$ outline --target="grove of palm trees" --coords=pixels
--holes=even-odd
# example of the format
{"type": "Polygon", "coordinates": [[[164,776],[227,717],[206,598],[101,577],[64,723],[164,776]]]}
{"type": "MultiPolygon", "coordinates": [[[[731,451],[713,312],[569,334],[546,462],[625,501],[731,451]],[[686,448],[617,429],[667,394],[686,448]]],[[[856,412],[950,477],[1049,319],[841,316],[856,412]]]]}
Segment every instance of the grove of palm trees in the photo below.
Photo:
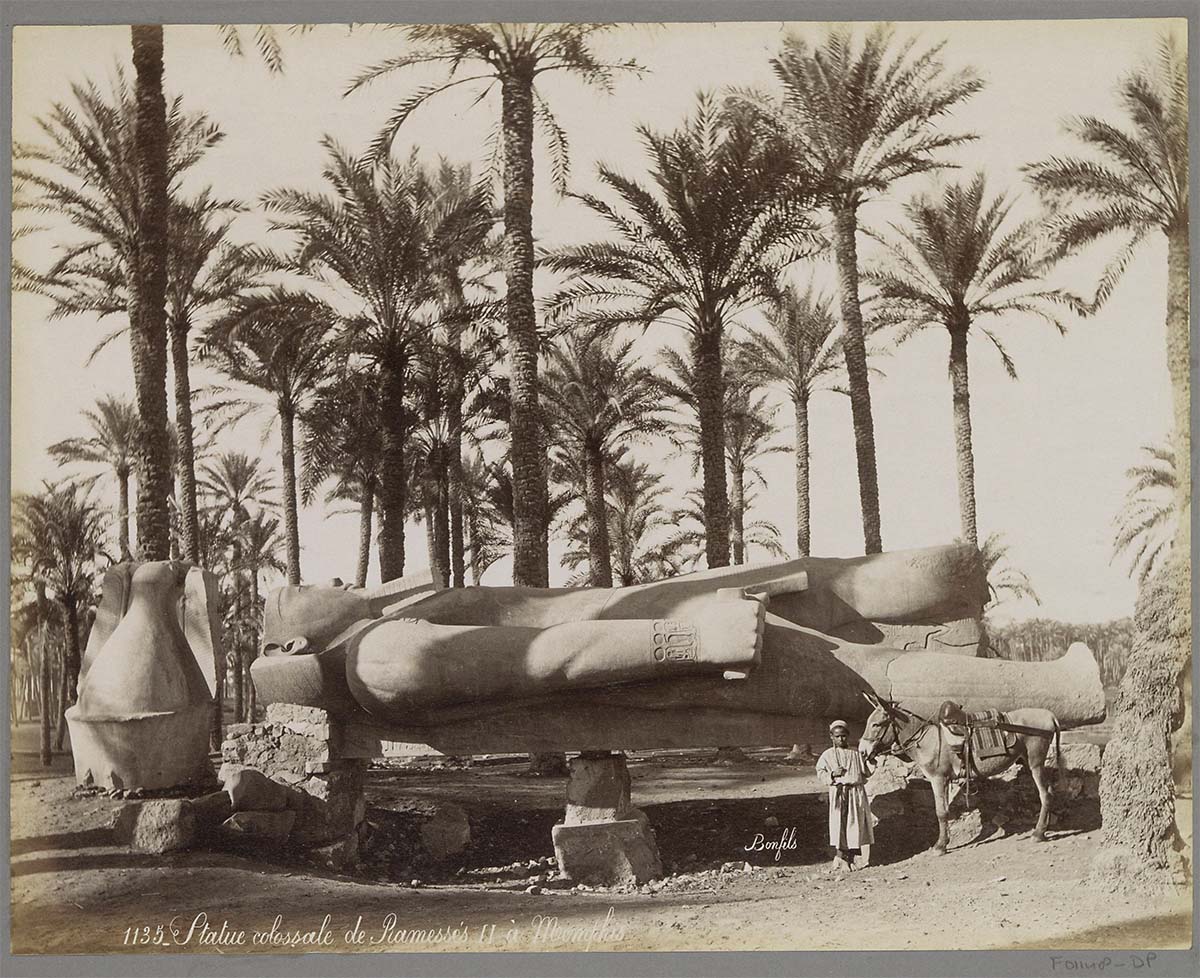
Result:
{"type": "MultiPolygon", "coordinates": [[[[436,586],[626,587],[701,570],[813,555],[847,557],[961,541],[976,547],[990,587],[991,656],[1024,661],[1059,658],[1077,640],[1093,648],[1110,707],[1103,729],[1073,742],[1105,745],[1094,821],[1062,836],[1068,870],[1044,847],[1013,848],[1008,879],[1029,878],[1025,898],[1072,907],[1019,933],[993,921],[954,936],[901,919],[891,886],[936,901],[999,869],[980,845],[928,866],[914,850],[871,869],[882,942],[790,929],[791,907],[825,885],[801,863],[777,861],[761,908],[724,875],[750,848],[733,836],[703,902],[725,907],[674,934],[644,932],[649,903],[621,903],[637,938],[620,949],[1180,947],[1178,901],[1192,874],[1188,76],[1182,20],[1067,22],[599,24],[16,27],[13,42],[11,727],[22,790],[70,794],[67,724],[105,569],[123,561],[186,560],[216,573],[226,659],[209,746],[219,753],[226,726],[264,718],[252,677],[268,593],[286,583],[368,587],[428,569],[436,586]]],[[[486,891],[438,895],[436,913],[484,925],[502,911],[486,891]]],[[[50,936],[34,912],[50,893],[29,869],[13,923],[68,951],[50,936]]],[[[458,798],[489,798],[489,767],[448,761],[458,798]]],[[[377,900],[323,877],[312,890],[341,911],[377,900]]],[[[742,810],[758,790],[748,777],[716,797],[742,810]]],[[[391,769],[379,785],[412,775],[432,799],[438,776],[391,769]]],[[[670,804],[694,803],[686,777],[661,789],[670,804]]],[[[664,919],[702,899],[681,883],[664,919]]],[[[18,825],[14,786],[14,839],[69,829],[18,825]]],[[[528,790],[562,793],[545,777],[528,790]]]]}

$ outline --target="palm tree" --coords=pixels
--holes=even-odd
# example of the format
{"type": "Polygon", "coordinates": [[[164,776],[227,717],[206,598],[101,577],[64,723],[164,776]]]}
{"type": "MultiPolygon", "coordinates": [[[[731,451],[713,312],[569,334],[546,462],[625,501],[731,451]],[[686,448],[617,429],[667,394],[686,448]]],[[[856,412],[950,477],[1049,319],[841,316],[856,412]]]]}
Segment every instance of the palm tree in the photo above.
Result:
{"type": "Polygon", "coordinates": [[[278,559],[278,552],[286,544],[279,536],[279,520],[260,510],[239,526],[241,560],[234,570],[248,572],[251,590],[249,606],[246,610],[245,621],[251,639],[247,644],[250,654],[243,670],[244,693],[246,705],[246,716],[250,722],[255,722],[256,692],[249,671],[260,644],[260,625],[263,613],[263,604],[260,592],[259,576],[265,569],[286,573],[286,565],[278,559]]]}
{"type": "Polygon", "coordinates": [[[13,557],[26,564],[42,592],[52,592],[66,616],[67,646],[63,661],[55,750],[62,750],[65,732],[64,716],[68,705],[77,699],[77,684],[81,664],[80,607],[90,604],[105,532],[104,512],[90,499],[90,488],[68,482],[57,485],[44,482],[41,494],[16,496],[14,511],[13,557]]]}
{"type": "Polygon", "coordinates": [[[633,60],[610,65],[598,59],[589,46],[593,37],[615,26],[595,23],[559,24],[491,23],[487,24],[415,25],[401,28],[418,49],[366,69],[349,87],[351,92],[393,71],[438,62],[449,66],[449,80],[419,89],[399,105],[374,143],[374,159],[385,158],[398,131],[412,113],[430,99],[457,85],[482,83],[477,102],[498,84],[501,96],[501,131],[503,139],[504,235],[508,353],[512,391],[511,432],[513,469],[516,482],[514,584],[545,587],[549,581],[546,527],[547,484],[542,449],[538,378],[538,339],[533,292],[534,253],[532,227],[533,180],[533,132],[535,120],[547,131],[553,156],[552,173],[559,188],[565,190],[568,168],[566,135],[535,88],[538,77],[564,70],[609,91],[614,70],[641,70],[633,60]],[[455,77],[464,64],[479,68],[477,74],[455,77]]]}
{"type": "Polygon", "coordinates": [[[473,183],[470,165],[456,167],[443,158],[431,178],[434,204],[429,230],[431,271],[441,285],[444,313],[446,376],[445,414],[448,431],[448,480],[449,564],[453,586],[462,587],[465,583],[463,500],[459,463],[462,456],[464,427],[463,404],[471,362],[464,358],[463,331],[473,325],[478,329],[489,315],[467,300],[467,287],[488,288],[481,276],[471,276],[471,266],[483,263],[488,271],[496,250],[491,235],[496,219],[487,186],[473,183]]]}
{"type": "Polygon", "coordinates": [[[803,292],[788,284],[766,311],[767,326],[765,330],[748,330],[738,345],[738,355],[747,373],[761,383],[783,385],[793,406],[797,528],[796,533],[797,556],[804,557],[811,554],[810,498],[809,403],[813,394],[823,390],[838,390],[844,364],[840,335],[830,299],[816,292],[812,286],[803,292]]]}
{"type": "MultiPolygon", "coordinates": [[[[156,453],[165,452],[166,438],[167,285],[170,167],[170,127],[163,87],[163,28],[161,24],[131,25],[132,56],[136,75],[136,111],[133,142],[139,208],[135,225],[135,259],[130,266],[129,299],[132,352],[139,413],[144,428],[138,500],[139,544],[148,560],[166,558],[169,547],[167,500],[170,494],[170,470],[156,453]],[[143,509],[147,528],[146,543],[142,543],[143,509]]],[[[282,54],[273,28],[261,24],[255,28],[255,47],[272,73],[282,71],[282,54]]],[[[232,55],[242,55],[241,32],[236,25],[220,25],[223,44],[232,55]]]]}
{"type": "Polygon", "coordinates": [[[775,294],[777,272],[808,252],[816,239],[804,205],[804,192],[782,138],[762,127],[747,113],[719,105],[711,96],[700,94],[696,112],[674,133],[662,135],[643,127],[638,130],[651,157],[651,173],[659,194],[601,165],[599,180],[619,196],[619,207],[587,194],[579,198],[609,224],[618,239],[564,248],[544,259],[549,267],[575,278],[550,301],[550,313],[555,319],[575,315],[598,330],[629,322],[645,328],[660,322],[679,326],[688,333],[700,429],[708,566],[723,566],[729,563],[729,517],[724,455],[722,342],[727,329],[741,310],[775,294]]]}
{"type": "Polygon", "coordinates": [[[1114,522],[1117,530],[1113,546],[1113,558],[1133,550],[1129,571],[1130,577],[1136,573],[1139,584],[1144,586],[1165,561],[1171,551],[1174,523],[1179,514],[1175,504],[1178,493],[1178,471],[1173,450],[1168,446],[1146,445],[1142,447],[1145,459],[1125,472],[1131,483],[1126,493],[1124,505],[1114,522]]]}
{"type": "Polygon", "coordinates": [[[379,475],[381,576],[386,582],[404,574],[404,525],[409,465],[404,461],[409,413],[406,388],[414,336],[430,328],[429,320],[418,312],[436,297],[436,284],[429,270],[429,227],[435,199],[417,161],[383,160],[372,169],[365,160],[354,157],[327,137],[323,142],[328,154],[324,177],[334,191],[331,195],[284,189],[265,195],[265,206],[280,215],[273,225],[294,235],[299,244],[289,260],[296,271],[325,276],[359,307],[356,313],[342,319],[339,332],[343,356],[362,359],[378,370],[384,446],[379,475]]]}
{"type": "Polygon", "coordinates": [[[343,372],[316,391],[310,407],[302,413],[302,455],[304,462],[300,483],[301,502],[310,505],[320,485],[331,479],[336,483],[326,497],[327,503],[335,499],[351,500],[359,504],[360,529],[356,579],[356,587],[365,587],[369,566],[375,495],[377,490],[382,449],[382,428],[378,376],[374,370],[343,372]]]}
{"type": "Polygon", "coordinates": [[[902,178],[946,165],[936,154],[973,136],[937,132],[932,124],[983,86],[969,68],[947,76],[940,58],[944,43],[915,53],[916,38],[896,46],[891,25],[873,27],[858,46],[848,28],[834,29],[815,47],[796,34],[788,38],[771,65],[784,88],[782,119],[791,138],[796,161],[810,174],[830,215],[843,329],[843,343],[851,400],[866,553],[882,551],[877,471],[864,330],[860,300],[857,237],[859,208],[873,197],[885,194],[902,178]]]}
{"type": "Polygon", "coordinates": [[[177,98],[168,110],[161,89],[161,27],[157,49],[147,34],[150,28],[134,27],[136,85],[133,93],[119,71],[110,97],[91,84],[71,88],[77,107],[57,102],[40,124],[50,143],[46,147],[18,146],[14,155],[24,164],[13,173],[18,186],[36,190],[29,206],[40,211],[65,215],[87,233],[44,275],[20,274],[17,283],[55,299],[54,317],[84,310],[105,314],[128,310],[139,429],[136,446],[138,547],[145,559],[163,559],[169,552],[168,500],[171,494],[171,468],[168,462],[166,396],[166,330],[162,300],[166,275],[168,187],[222,136],[219,129],[201,114],[185,114],[177,98]],[[162,130],[143,146],[138,133],[162,130]],[[148,89],[157,83],[157,95],[148,89]]]}
{"type": "Polygon", "coordinates": [[[131,402],[118,396],[106,395],[97,401],[95,408],[83,411],[83,415],[90,425],[92,433],[89,437],[70,438],[50,446],[48,451],[60,465],[71,463],[99,464],[111,468],[118,485],[118,524],[120,561],[130,560],[129,513],[129,481],[133,470],[137,424],[136,409],[131,402]]]}
{"type": "MultiPolygon", "coordinates": [[[[786,450],[781,446],[768,444],[779,431],[773,420],[775,409],[769,406],[766,397],[757,393],[757,379],[740,355],[740,349],[727,340],[724,361],[723,440],[730,487],[731,544],[734,565],[744,563],[746,548],[746,515],[750,507],[747,479],[766,487],[765,478],[754,463],[760,456],[786,450]]],[[[692,455],[694,475],[702,463],[702,432],[698,423],[690,418],[697,415],[696,377],[690,362],[673,349],[662,349],[657,358],[668,376],[659,382],[663,392],[676,399],[685,416],[674,422],[671,439],[677,448],[692,455]]]]}
{"type": "Polygon", "coordinates": [[[465,534],[472,586],[479,586],[482,576],[511,546],[504,518],[492,501],[495,474],[493,469],[477,451],[463,457],[460,468],[463,488],[465,534]]]}
{"type": "MultiPolygon", "coordinates": [[[[247,294],[235,300],[229,311],[206,330],[202,342],[203,355],[232,380],[271,395],[280,422],[284,512],[287,553],[288,583],[295,585],[301,581],[294,433],[296,420],[306,400],[325,374],[330,349],[324,335],[331,329],[333,314],[327,305],[309,295],[275,287],[262,293],[247,294]]],[[[237,420],[260,405],[235,399],[226,405],[238,405],[237,420]]]]}
{"type": "Polygon", "coordinates": [[[928,328],[943,328],[949,333],[949,363],[962,537],[977,546],[975,483],[968,372],[968,342],[971,336],[982,333],[995,347],[1010,378],[1017,379],[1016,367],[997,334],[982,323],[1001,324],[1020,315],[1040,318],[1064,334],[1065,328],[1054,309],[1071,301],[1067,293],[1041,285],[1041,278],[1052,261],[1039,246],[1042,230],[1036,221],[1008,222],[1012,203],[1003,192],[987,201],[984,175],[980,172],[968,183],[949,183],[938,198],[920,193],[905,204],[906,226],[892,225],[894,238],[886,242],[889,251],[887,264],[867,272],[876,289],[881,321],[898,326],[897,344],[928,328]]]}
{"type": "Polygon", "coordinates": [[[167,273],[169,186],[168,152],[169,132],[163,84],[162,33],[161,25],[132,25],[131,30],[136,83],[135,157],[137,169],[138,213],[135,223],[135,246],[130,267],[129,286],[130,338],[139,417],[141,422],[138,491],[138,543],[144,559],[165,559],[169,550],[168,498],[171,493],[171,474],[166,462],[167,414],[166,386],[167,338],[165,302],[167,273]]]}
{"type": "Polygon", "coordinates": [[[1005,601],[1027,598],[1040,605],[1040,600],[1027,574],[1009,562],[1010,545],[1004,542],[1002,532],[992,532],[979,548],[982,565],[985,571],[990,598],[988,609],[993,609],[1005,601]]]}
{"type": "MultiPolygon", "coordinates": [[[[606,466],[607,489],[606,514],[612,557],[614,580],[624,587],[676,575],[680,568],[678,562],[671,563],[673,556],[659,544],[651,544],[648,539],[671,526],[670,513],[663,505],[667,490],[664,475],[651,471],[647,464],[634,462],[623,453],[606,466]]],[[[564,566],[574,569],[587,564],[590,572],[571,579],[570,585],[585,585],[590,581],[591,548],[587,514],[570,522],[568,529],[570,545],[563,557],[564,566]]]]}
{"type": "Polygon", "coordinates": [[[543,403],[548,423],[564,450],[581,461],[590,563],[590,583],[594,586],[613,587],[613,576],[606,501],[608,463],[617,448],[636,438],[665,429],[662,389],[651,369],[634,364],[632,342],[616,343],[609,339],[574,335],[550,349],[543,390],[543,403]]]}
{"type": "MultiPolygon", "coordinates": [[[[1074,253],[1110,235],[1124,238],[1124,244],[1102,273],[1093,300],[1082,305],[1082,312],[1095,312],[1107,301],[1140,243],[1156,231],[1165,234],[1167,245],[1167,294],[1166,327],[1167,364],[1174,396],[1174,457],[1190,458],[1189,278],[1188,87],[1186,55],[1171,34],[1162,37],[1156,60],[1123,79],[1118,89],[1119,102],[1132,129],[1090,116],[1067,120],[1063,128],[1082,143],[1087,156],[1054,156],[1025,167],[1026,176],[1050,206],[1055,236],[1064,253],[1074,253]]],[[[1185,515],[1178,532],[1186,534],[1190,501],[1190,473],[1187,466],[1179,467],[1179,510],[1185,515]]]]}
{"type": "MultiPolygon", "coordinates": [[[[429,539],[430,567],[443,588],[449,586],[451,580],[450,485],[454,459],[452,453],[456,441],[449,416],[449,402],[457,392],[453,390],[457,380],[451,376],[451,352],[430,332],[413,338],[410,385],[414,407],[409,425],[409,458],[413,467],[413,509],[422,513],[429,539]]],[[[460,425],[457,442],[461,444],[461,410],[456,414],[460,425]]]]}
{"type": "Polygon", "coordinates": [[[1173,886],[1177,876],[1180,810],[1172,799],[1191,786],[1191,502],[1190,453],[1188,72],[1185,52],[1171,34],[1165,34],[1154,62],[1123,78],[1117,93],[1129,127],[1086,116],[1067,122],[1068,131],[1085,145],[1086,156],[1053,157],[1027,167],[1027,175],[1052,208],[1057,241],[1070,254],[1112,234],[1125,242],[1101,276],[1095,296],[1083,311],[1093,311],[1105,302],[1140,243],[1156,230],[1165,234],[1167,247],[1166,348],[1174,411],[1173,449],[1178,464],[1175,540],[1161,573],[1148,577],[1138,596],[1135,646],[1122,682],[1112,737],[1106,751],[1100,791],[1106,859],[1120,875],[1138,876],[1155,885],[1173,886]],[[1168,743],[1166,752],[1156,746],[1160,737],[1168,743]]]}
{"type": "Polygon", "coordinates": [[[190,377],[189,334],[197,319],[211,310],[227,304],[256,284],[258,274],[265,269],[261,255],[253,248],[227,241],[232,221],[219,215],[237,209],[229,202],[213,200],[208,190],[189,201],[171,201],[168,263],[167,318],[174,385],[175,425],[178,442],[177,470],[181,508],[180,533],[184,558],[198,563],[198,525],[195,462],[196,457],[190,377]]]}
{"type": "MultiPolygon", "coordinates": [[[[670,523],[675,529],[652,554],[656,561],[660,563],[661,577],[670,577],[684,570],[695,570],[704,556],[706,535],[702,492],[694,489],[685,493],[684,504],[670,514],[670,523]]],[[[782,558],[787,556],[778,528],[768,520],[750,520],[743,523],[743,543],[746,554],[754,548],[761,548],[769,557],[782,558]]],[[[756,499],[753,490],[746,493],[746,510],[751,510],[756,499]]]]}
{"type": "Polygon", "coordinates": [[[733,564],[746,563],[746,516],[753,502],[753,485],[768,489],[766,479],[755,463],[765,455],[786,451],[784,446],[770,443],[780,430],[773,420],[776,410],[768,404],[766,395],[757,393],[753,384],[744,374],[734,373],[734,381],[727,390],[725,419],[726,449],[730,480],[731,536],[733,564]]]}
{"type": "MultiPolygon", "coordinates": [[[[209,515],[220,517],[216,525],[209,528],[209,544],[228,544],[230,553],[228,565],[232,588],[229,616],[237,632],[244,629],[246,598],[243,585],[244,551],[243,541],[244,527],[252,521],[251,507],[261,510],[273,508],[276,489],[269,476],[260,469],[259,460],[238,452],[224,452],[201,464],[198,474],[198,487],[205,498],[209,515]]],[[[244,675],[243,642],[237,633],[232,653],[236,721],[241,723],[244,716],[244,675]]],[[[201,533],[201,542],[207,534],[201,533]]]]}

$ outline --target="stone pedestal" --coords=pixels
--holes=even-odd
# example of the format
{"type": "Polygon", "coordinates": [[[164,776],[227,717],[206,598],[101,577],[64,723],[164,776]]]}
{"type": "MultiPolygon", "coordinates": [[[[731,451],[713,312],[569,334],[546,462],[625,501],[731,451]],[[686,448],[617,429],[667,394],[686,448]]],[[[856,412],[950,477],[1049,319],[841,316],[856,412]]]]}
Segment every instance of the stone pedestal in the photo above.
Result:
{"type": "Polygon", "coordinates": [[[350,744],[339,724],[324,710],[287,704],[269,704],[264,723],[231,725],[222,748],[221,780],[226,783],[237,770],[252,768],[272,779],[298,790],[300,801],[288,842],[303,849],[318,851],[321,863],[335,869],[353,862],[357,855],[359,834],[365,818],[364,779],[369,756],[377,752],[377,745],[350,744]],[[332,863],[324,849],[337,855],[332,863]]]}
{"type": "Polygon", "coordinates": [[[613,885],[642,883],[662,875],[662,865],[652,830],[644,813],[633,807],[630,800],[630,778],[623,753],[589,752],[571,760],[564,822],[551,830],[559,869],[574,881],[595,885],[613,885]]]}

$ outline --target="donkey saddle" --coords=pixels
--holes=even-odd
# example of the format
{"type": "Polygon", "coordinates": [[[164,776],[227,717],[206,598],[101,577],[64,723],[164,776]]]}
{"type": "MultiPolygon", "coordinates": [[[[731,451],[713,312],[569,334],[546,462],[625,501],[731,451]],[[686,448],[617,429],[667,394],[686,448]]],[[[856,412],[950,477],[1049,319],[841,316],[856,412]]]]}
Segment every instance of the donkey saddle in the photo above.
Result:
{"type": "Polygon", "coordinates": [[[943,726],[953,747],[961,757],[966,747],[966,739],[970,737],[970,754],[976,761],[1007,754],[1016,743],[1016,733],[1005,728],[1007,724],[1007,715],[997,710],[969,713],[956,703],[946,700],[939,710],[939,721],[943,726]]]}

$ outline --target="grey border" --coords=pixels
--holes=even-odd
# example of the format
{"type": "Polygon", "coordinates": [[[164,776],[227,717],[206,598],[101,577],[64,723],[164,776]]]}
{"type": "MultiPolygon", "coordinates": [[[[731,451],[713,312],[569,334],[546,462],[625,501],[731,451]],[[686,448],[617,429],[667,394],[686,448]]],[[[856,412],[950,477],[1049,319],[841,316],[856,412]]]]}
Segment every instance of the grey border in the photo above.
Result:
{"type": "MultiPolygon", "coordinates": [[[[1195,165],[1200,144],[1200,59],[1200,0],[743,0],[375,0],[0,0],[4,51],[10,52],[15,25],[111,24],[161,20],[165,23],[412,22],[466,22],[476,20],[724,21],[815,20],[987,20],[1180,17],[1188,21],[1190,108],[1191,198],[1200,182],[1195,165]]],[[[818,975],[828,978],[906,975],[955,978],[1052,974],[1054,951],[922,952],[628,952],[475,954],[471,953],[331,954],[284,956],[220,956],[192,955],[14,956],[10,954],[9,821],[3,834],[0,854],[6,898],[0,902],[0,971],[13,976],[95,975],[100,976],[215,975],[226,976],[427,976],[487,975],[540,977],[566,974],[594,976],[818,975]]],[[[11,57],[7,58],[0,103],[0,162],[5,198],[0,258],[8,269],[11,222],[11,57]]],[[[1200,909],[1193,905],[1193,947],[1188,951],[1157,951],[1154,966],[1139,973],[1149,976],[1185,976],[1200,973],[1200,961],[1195,938],[1200,909]]],[[[0,372],[0,400],[6,418],[11,418],[11,301],[5,301],[0,332],[0,361],[10,367],[0,372]]],[[[1105,960],[1118,961],[1120,952],[1071,951],[1057,954],[1097,970],[1105,960]]],[[[9,426],[3,426],[0,492],[10,492],[11,467],[9,426]]],[[[0,540],[0,583],[8,584],[10,535],[0,540]]],[[[1199,291],[1193,287],[1190,298],[1192,350],[1196,350],[1199,291]]],[[[0,778],[0,804],[9,812],[10,781],[0,778]]],[[[1191,254],[1196,255],[1199,234],[1194,214],[1191,223],[1191,254]]],[[[9,669],[2,669],[0,692],[7,703],[9,669]]],[[[1193,690],[1200,684],[1200,661],[1193,655],[1193,690]]],[[[1200,607],[1200,599],[1193,579],[1193,622],[1200,607]]],[[[1200,548],[1193,529],[1192,566],[1200,548]]],[[[1085,973],[1127,973],[1110,967],[1085,973]]],[[[1193,497],[1193,528],[1200,505],[1193,497]]],[[[1193,481],[1199,470],[1193,445],[1193,481]]],[[[1193,398],[1192,428],[1199,412],[1193,398]]],[[[1193,755],[1200,740],[1194,728],[1193,755]]]]}

